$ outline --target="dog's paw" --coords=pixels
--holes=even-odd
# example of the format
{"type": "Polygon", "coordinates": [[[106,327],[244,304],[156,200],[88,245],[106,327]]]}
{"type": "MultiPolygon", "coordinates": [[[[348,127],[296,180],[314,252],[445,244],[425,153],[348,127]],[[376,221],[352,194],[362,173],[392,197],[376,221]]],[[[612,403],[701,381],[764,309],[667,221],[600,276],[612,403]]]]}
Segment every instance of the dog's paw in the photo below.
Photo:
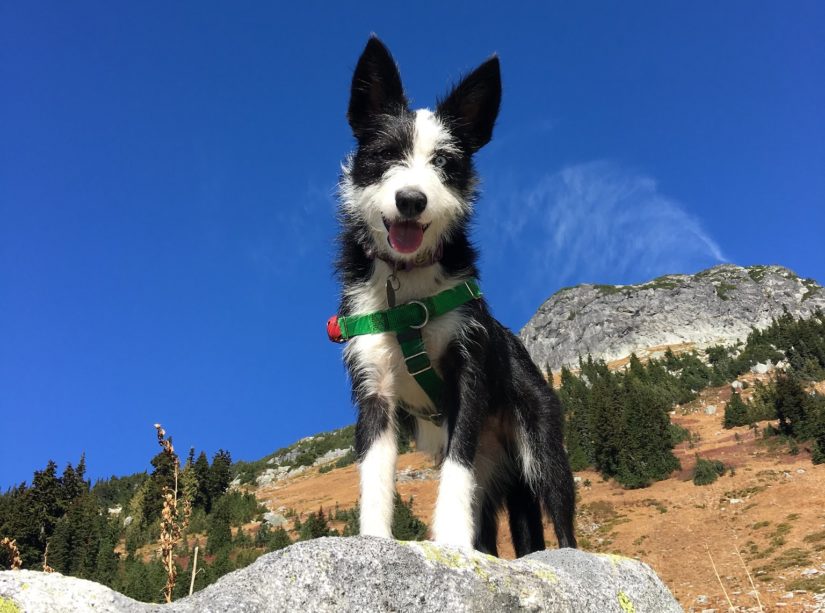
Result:
{"type": "Polygon", "coordinates": [[[464,538],[453,538],[446,536],[443,538],[435,537],[434,542],[439,545],[447,546],[460,549],[466,551],[472,551],[474,548],[471,541],[464,538]]]}
{"type": "Polygon", "coordinates": [[[437,518],[433,526],[433,539],[437,544],[450,546],[466,550],[473,550],[473,531],[472,522],[464,521],[460,517],[450,516],[444,517],[443,514],[439,521],[437,518]]]}
{"type": "Polygon", "coordinates": [[[393,539],[393,537],[390,530],[382,528],[376,527],[371,527],[367,528],[363,527],[360,530],[360,535],[363,536],[379,537],[380,538],[393,539]]]}

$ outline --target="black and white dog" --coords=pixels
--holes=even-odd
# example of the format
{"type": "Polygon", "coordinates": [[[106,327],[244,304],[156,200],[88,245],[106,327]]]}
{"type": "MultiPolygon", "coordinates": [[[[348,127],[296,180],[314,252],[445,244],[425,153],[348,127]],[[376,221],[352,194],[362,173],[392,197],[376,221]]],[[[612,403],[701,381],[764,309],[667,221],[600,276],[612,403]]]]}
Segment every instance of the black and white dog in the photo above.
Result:
{"type": "MultiPolygon", "coordinates": [[[[541,508],[552,518],[560,547],[576,547],[573,525],[575,500],[574,483],[562,439],[562,416],[559,402],[519,340],[492,317],[484,300],[479,298],[428,322],[422,331],[426,350],[444,384],[445,421],[438,425],[428,418],[437,409],[406,368],[395,333],[368,334],[351,339],[344,352],[358,409],[355,446],[361,474],[360,533],[391,538],[398,424],[413,414],[418,448],[432,453],[441,464],[441,477],[433,524],[433,538],[438,542],[497,554],[497,514],[506,506],[517,556],[545,548],[541,508]]],[[[495,55],[466,77],[433,110],[410,111],[395,62],[385,46],[374,36],[367,44],[353,75],[348,117],[358,148],[346,159],[340,184],[340,254],[336,268],[343,286],[340,315],[357,315],[389,308],[388,278],[398,304],[432,296],[477,276],[476,253],[467,235],[478,183],[471,157],[491,139],[501,97],[499,62],[495,55]]]]}

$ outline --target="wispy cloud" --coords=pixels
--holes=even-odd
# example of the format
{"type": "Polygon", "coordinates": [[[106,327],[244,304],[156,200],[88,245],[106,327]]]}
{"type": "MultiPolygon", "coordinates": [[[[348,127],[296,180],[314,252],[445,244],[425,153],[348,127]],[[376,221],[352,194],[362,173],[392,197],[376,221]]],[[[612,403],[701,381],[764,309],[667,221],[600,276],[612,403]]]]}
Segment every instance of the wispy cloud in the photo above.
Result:
{"type": "Polygon", "coordinates": [[[569,167],[543,178],[530,188],[504,195],[486,193],[478,229],[483,241],[497,244],[499,249],[495,259],[506,258],[508,252],[528,257],[528,274],[544,288],[585,282],[606,283],[639,280],[667,273],[692,272],[702,267],[725,261],[722,251],[701,225],[678,201],[661,193],[652,178],[625,170],[610,162],[593,162],[569,167]]]}

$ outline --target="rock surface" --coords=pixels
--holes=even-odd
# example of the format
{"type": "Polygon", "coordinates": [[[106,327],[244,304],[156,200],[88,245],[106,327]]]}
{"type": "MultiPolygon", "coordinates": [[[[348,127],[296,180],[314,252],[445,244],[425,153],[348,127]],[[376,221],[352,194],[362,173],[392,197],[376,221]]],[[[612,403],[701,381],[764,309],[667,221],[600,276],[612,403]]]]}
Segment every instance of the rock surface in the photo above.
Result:
{"type": "Polygon", "coordinates": [[[251,565],[221,578],[218,582],[191,596],[166,606],[139,603],[95,583],[79,579],[31,571],[0,571],[0,606],[21,611],[58,613],[79,611],[147,613],[152,612],[218,612],[311,611],[315,612],[352,611],[380,611],[453,612],[546,611],[580,613],[669,613],[683,610],[647,564],[616,556],[596,555],[568,549],[540,552],[515,561],[505,561],[475,552],[465,552],[424,542],[406,543],[367,537],[325,538],[296,544],[284,550],[265,555],[251,565]]]}
{"type": "Polygon", "coordinates": [[[746,268],[730,265],[720,265],[693,275],[666,275],[643,284],[622,286],[584,285],[561,290],[548,299],[520,332],[520,336],[535,362],[542,368],[560,369],[562,365],[576,366],[580,354],[610,361],[623,358],[642,349],[689,343],[702,347],[718,344],[728,344],[746,338],[752,327],[764,328],[786,308],[794,316],[808,316],[818,308],[825,311],[825,291],[814,280],[801,278],[788,269],[777,266],[753,266],[746,268]]]}

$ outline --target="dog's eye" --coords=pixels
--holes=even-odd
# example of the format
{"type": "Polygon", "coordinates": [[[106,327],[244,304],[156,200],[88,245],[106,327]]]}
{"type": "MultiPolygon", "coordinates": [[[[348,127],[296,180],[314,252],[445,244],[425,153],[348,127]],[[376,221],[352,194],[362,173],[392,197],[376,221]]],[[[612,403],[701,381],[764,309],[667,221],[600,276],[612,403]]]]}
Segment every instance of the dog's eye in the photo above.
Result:
{"type": "Polygon", "coordinates": [[[395,158],[396,152],[392,149],[382,149],[377,152],[377,157],[383,160],[391,160],[395,158]]]}
{"type": "Polygon", "coordinates": [[[445,155],[437,155],[433,160],[434,167],[435,166],[439,168],[442,168],[446,166],[448,161],[445,155]]]}

